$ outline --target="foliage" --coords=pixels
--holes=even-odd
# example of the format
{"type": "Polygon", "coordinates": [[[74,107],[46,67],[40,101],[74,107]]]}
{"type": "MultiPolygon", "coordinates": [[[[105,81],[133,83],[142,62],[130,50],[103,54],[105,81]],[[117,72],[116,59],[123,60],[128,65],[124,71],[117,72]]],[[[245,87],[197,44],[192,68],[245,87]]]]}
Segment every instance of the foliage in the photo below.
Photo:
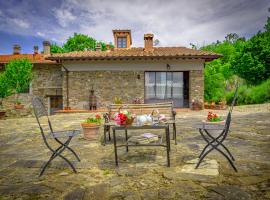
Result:
{"type": "MultiPolygon", "coordinates": [[[[96,50],[96,47],[97,41],[93,38],[87,35],[75,33],[74,34],[71,38],[70,36],[69,38],[63,46],[64,51],[68,52],[77,51],[92,50],[96,50]]],[[[106,50],[106,44],[103,42],[99,42],[101,45],[101,50],[106,50]]]]}
{"type": "MultiPolygon", "coordinates": [[[[259,32],[246,42],[242,49],[238,52],[237,52],[235,57],[232,63],[232,67],[235,73],[239,76],[246,80],[250,84],[254,85],[259,84],[263,81],[268,79],[270,76],[270,31],[266,31],[264,32],[259,32]]],[[[267,21],[270,23],[270,20],[267,21]]]]}
{"type": "MultiPolygon", "coordinates": [[[[244,85],[239,88],[238,92],[237,105],[250,104],[257,104],[266,102],[270,102],[270,79],[268,79],[268,80],[259,85],[255,86],[244,85]]],[[[226,98],[227,102],[230,103],[232,102],[234,91],[231,91],[227,93],[226,98]]]]}
{"type": "Polygon", "coordinates": [[[6,77],[4,72],[2,73],[0,73],[0,99],[4,98],[10,95],[11,95],[11,89],[7,83],[6,77]]]}
{"type": "Polygon", "coordinates": [[[94,123],[100,124],[102,121],[102,119],[100,115],[98,114],[96,115],[94,116],[96,117],[90,117],[85,120],[85,123],[91,123],[89,124],[94,123]]]}
{"type": "Polygon", "coordinates": [[[63,48],[60,46],[59,46],[55,43],[51,44],[51,45],[50,49],[51,53],[64,53],[65,52],[63,48]]]}
{"type": "Polygon", "coordinates": [[[30,63],[28,59],[14,59],[16,60],[12,60],[6,65],[5,66],[5,70],[4,74],[6,82],[9,88],[13,90],[13,92],[18,93],[25,91],[29,86],[30,83],[33,78],[32,69],[33,65],[30,63]]]}
{"type": "MultiPolygon", "coordinates": [[[[240,82],[250,85],[254,85],[259,84],[270,78],[270,18],[268,17],[264,32],[259,32],[248,40],[240,37],[234,33],[229,33],[222,42],[218,41],[214,43],[201,47],[200,50],[206,50],[222,54],[224,56],[211,62],[206,63],[205,68],[205,101],[215,101],[224,100],[224,96],[229,92],[228,97],[234,92],[230,92],[236,79],[241,78],[240,82]]],[[[245,94],[250,92],[252,86],[242,86],[241,91],[244,99],[242,102],[240,97],[239,102],[245,103],[260,102],[255,100],[254,100],[256,92],[258,98],[263,99],[259,94],[263,95],[262,93],[253,91],[247,99],[245,94]]],[[[193,45],[191,46],[196,49],[197,47],[193,45]]]]}
{"type": "MultiPolygon", "coordinates": [[[[95,51],[96,49],[96,45],[97,43],[101,44],[101,49],[102,51],[106,51],[107,50],[106,43],[102,41],[97,42],[97,40],[87,35],[78,33],[74,33],[74,35],[68,38],[68,40],[62,45],[64,46],[58,46],[57,44],[53,43],[51,46],[51,53],[62,53],[76,51],[80,51],[91,50],[95,51]]],[[[110,42],[110,48],[114,47],[113,46],[110,42]]]]}

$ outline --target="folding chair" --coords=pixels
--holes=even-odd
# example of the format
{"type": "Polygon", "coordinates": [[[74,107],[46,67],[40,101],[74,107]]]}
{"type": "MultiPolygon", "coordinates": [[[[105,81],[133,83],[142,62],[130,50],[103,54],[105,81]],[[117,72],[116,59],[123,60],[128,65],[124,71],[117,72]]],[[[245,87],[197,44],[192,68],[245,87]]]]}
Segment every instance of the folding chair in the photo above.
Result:
{"type": "Polygon", "coordinates": [[[237,97],[238,87],[237,85],[234,95],[232,103],[227,116],[226,119],[225,125],[219,125],[205,124],[197,126],[202,137],[206,142],[207,144],[199,156],[199,160],[195,168],[197,169],[200,165],[203,160],[209,153],[215,149],[225,157],[236,172],[237,172],[237,169],[234,164],[235,159],[229,150],[223,143],[223,142],[226,138],[230,129],[232,111],[237,97]],[[217,137],[213,136],[209,130],[220,130],[221,132],[217,137]],[[206,149],[210,147],[208,150],[206,149]]]}
{"type": "Polygon", "coordinates": [[[35,116],[41,132],[42,137],[46,146],[52,153],[51,157],[49,159],[42,169],[39,176],[42,176],[45,170],[50,163],[58,156],[68,163],[68,165],[72,168],[75,173],[77,173],[76,169],[75,168],[71,162],[64,156],[62,154],[66,149],[70,151],[76,158],[79,162],[80,160],[78,156],[72,148],[68,146],[70,144],[71,140],[74,136],[79,134],[80,132],[79,130],[75,130],[59,131],[55,132],[53,130],[51,122],[47,113],[47,111],[42,101],[39,97],[33,97],[32,102],[33,107],[35,116]],[[40,120],[43,117],[45,117],[49,127],[49,134],[45,134],[45,129],[40,120]],[[51,139],[50,138],[55,140],[59,146],[59,147],[55,149],[49,145],[47,139],[51,139]],[[65,142],[63,142],[58,138],[67,138],[65,142]]]}

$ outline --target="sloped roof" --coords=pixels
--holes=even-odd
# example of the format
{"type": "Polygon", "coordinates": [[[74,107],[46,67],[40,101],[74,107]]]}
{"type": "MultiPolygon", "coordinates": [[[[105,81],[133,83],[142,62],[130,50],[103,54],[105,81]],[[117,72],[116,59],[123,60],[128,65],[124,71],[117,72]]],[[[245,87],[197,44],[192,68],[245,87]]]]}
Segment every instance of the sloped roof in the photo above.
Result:
{"type": "Polygon", "coordinates": [[[1,64],[5,64],[12,60],[17,59],[26,58],[32,63],[42,63],[53,64],[57,62],[51,60],[47,60],[45,59],[45,55],[43,54],[10,54],[8,55],[0,55],[0,62],[1,64]]]}
{"type": "Polygon", "coordinates": [[[65,53],[58,53],[47,56],[46,59],[53,60],[77,60],[92,59],[96,60],[111,59],[118,59],[125,58],[123,59],[134,58],[199,58],[207,60],[212,60],[221,57],[223,55],[207,51],[196,50],[183,47],[154,47],[152,51],[147,51],[143,48],[139,48],[121,49],[115,49],[107,51],[81,51],[65,53]]]}

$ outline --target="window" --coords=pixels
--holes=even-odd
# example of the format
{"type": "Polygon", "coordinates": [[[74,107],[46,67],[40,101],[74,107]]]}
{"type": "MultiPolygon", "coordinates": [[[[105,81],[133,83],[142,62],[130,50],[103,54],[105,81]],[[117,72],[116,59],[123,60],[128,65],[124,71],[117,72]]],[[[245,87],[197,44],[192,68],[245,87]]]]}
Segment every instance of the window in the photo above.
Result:
{"type": "Polygon", "coordinates": [[[118,37],[117,40],[117,47],[120,48],[126,48],[127,46],[127,38],[125,37],[118,37]]]}
{"type": "Polygon", "coordinates": [[[165,72],[159,71],[161,72],[145,72],[145,103],[153,103],[162,102],[173,101],[175,107],[188,107],[188,92],[189,92],[187,83],[185,82],[188,82],[188,72],[165,72]]]}

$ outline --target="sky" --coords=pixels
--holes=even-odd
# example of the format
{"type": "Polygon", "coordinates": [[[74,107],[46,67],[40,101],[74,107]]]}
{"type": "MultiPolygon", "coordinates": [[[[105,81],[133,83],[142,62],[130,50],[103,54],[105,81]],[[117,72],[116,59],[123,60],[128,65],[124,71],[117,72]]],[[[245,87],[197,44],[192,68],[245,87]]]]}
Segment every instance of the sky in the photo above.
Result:
{"type": "Polygon", "coordinates": [[[239,36],[249,38],[263,28],[270,13],[268,9],[270,6],[270,0],[0,0],[0,54],[8,54],[12,53],[12,47],[15,43],[21,45],[22,53],[33,53],[33,45],[38,45],[40,50],[42,50],[42,41],[47,40],[61,45],[71,36],[75,33],[80,33],[87,34],[99,41],[113,42],[112,29],[131,29],[132,33],[132,46],[135,47],[143,46],[143,34],[148,33],[154,33],[154,38],[160,41],[159,46],[183,46],[190,47],[190,43],[201,46],[218,40],[222,41],[227,33],[237,33],[239,36]]]}

